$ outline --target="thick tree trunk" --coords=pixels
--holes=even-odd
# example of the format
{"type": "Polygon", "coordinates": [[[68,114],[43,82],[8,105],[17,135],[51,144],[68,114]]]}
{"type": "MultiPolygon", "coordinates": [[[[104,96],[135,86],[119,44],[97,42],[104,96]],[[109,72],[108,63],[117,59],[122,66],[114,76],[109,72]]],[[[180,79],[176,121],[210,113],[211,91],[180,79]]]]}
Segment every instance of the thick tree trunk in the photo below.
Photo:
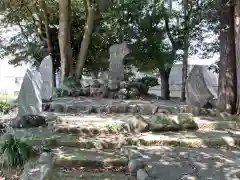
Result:
{"type": "Polygon", "coordinates": [[[235,37],[235,42],[236,60],[236,65],[237,83],[237,113],[240,114],[240,2],[239,0],[235,0],[234,9],[234,16],[235,22],[234,20],[235,37]]]}
{"type": "Polygon", "coordinates": [[[171,70],[172,69],[168,69],[166,70],[160,70],[159,73],[160,71],[161,83],[161,97],[165,100],[169,100],[170,98],[169,82],[169,77],[171,70]]]}
{"type": "Polygon", "coordinates": [[[95,14],[96,8],[96,4],[90,0],[87,0],[88,13],[87,20],[85,28],[85,30],[83,38],[81,44],[80,52],[77,61],[76,70],[75,74],[77,79],[78,78],[81,78],[83,71],[84,65],[87,57],[87,53],[91,38],[92,33],[94,26],[95,14]]]}
{"type": "Polygon", "coordinates": [[[63,84],[64,78],[69,75],[70,67],[70,59],[69,61],[70,56],[69,56],[71,48],[70,41],[70,17],[71,5],[71,1],[69,0],[65,0],[63,1],[59,1],[59,43],[61,58],[61,87],[63,84]]]}
{"type": "Polygon", "coordinates": [[[219,81],[219,88],[217,106],[220,111],[226,111],[230,113],[235,113],[236,109],[236,62],[235,53],[234,30],[234,11],[233,2],[228,0],[221,0],[220,23],[221,23],[220,38],[220,58],[219,81]]]}

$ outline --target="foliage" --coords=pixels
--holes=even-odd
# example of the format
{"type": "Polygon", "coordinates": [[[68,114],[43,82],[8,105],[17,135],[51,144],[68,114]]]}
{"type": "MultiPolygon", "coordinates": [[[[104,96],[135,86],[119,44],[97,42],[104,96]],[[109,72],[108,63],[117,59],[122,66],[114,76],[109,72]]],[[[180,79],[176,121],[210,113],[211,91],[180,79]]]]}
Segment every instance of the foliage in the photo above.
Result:
{"type": "Polygon", "coordinates": [[[110,12],[106,13],[104,17],[109,30],[111,26],[114,27],[114,32],[115,41],[118,42],[126,41],[129,43],[129,47],[131,51],[131,54],[125,58],[127,64],[131,64],[135,66],[139,69],[149,70],[151,71],[157,69],[163,69],[168,62],[173,60],[171,55],[171,51],[168,43],[164,43],[165,37],[165,31],[162,25],[163,16],[159,8],[154,4],[146,0],[141,1],[133,0],[128,0],[113,7],[110,12]]]}
{"type": "Polygon", "coordinates": [[[12,107],[12,105],[10,103],[6,102],[2,101],[4,102],[0,102],[0,112],[6,114],[4,113],[8,113],[12,107]]]}
{"type": "MultiPolygon", "coordinates": [[[[190,54],[201,53],[205,56],[210,55],[214,52],[218,51],[219,45],[217,40],[210,43],[203,40],[213,35],[205,32],[212,31],[214,34],[218,26],[217,11],[212,0],[200,1],[202,0],[189,1],[191,14],[188,25],[188,29],[184,28],[184,12],[182,6],[182,1],[173,0],[173,3],[178,3],[178,8],[171,9],[161,5],[163,1],[133,0],[125,0],[127,1],[111,2],[112,8],[105,8],[101,13],[101,18],[96,22],[87,55],[85,66],[87,72],[105,71],[108,67],[108,59],[109,55],[108,50],[111,44],[127,41],[132,52],[125,59],[125,65],[135,65],[139,70],[150,71],[155,71],[164,70],[171,67],[174,62],[182,59],[182,55],[176,55],[172,50],[173,47],[166,31],[164,18],[166,14],[169,20],[169,28],[171,36],[178,46],[177,50],[182,50],[184,37],[186,30],[191,31],[190,36],[190,54]]],[[[47,45],[42,10],[37,0],[32,1],[26,0],[17,1],[7,0],[1,2],[0,14],[4,14],[4,18],[0,20],[3,25],[14,25],[19,29],[17,34],[12,37],[8,43],[1,43],[2,56],[14,54],[13,58],[10,62],[15,65],[19,65],[22,62],[36,60],[38,64],[47,53],[47,45]]],[[[84,5],[84,1],[80,0],[72,0],[71,44],[73,51],[73,61],[77,59],[81,43],[83,36],[87,13],[84,5]]],[[[58,41],[58,1],[50,0],[46,1],[49,18],[49,22],[50,32],[54,48],[54,54],[55,60],[54,65],[55,69],[60,67],[60,57],[58,41]]]]}
{"type": "Polygon", "coordinates": [[[139,83],[140,82],[144,84],[149,87],[153,87],[159,85],[158,83],[158,79],[156,77],[148,76],[144,76],[146,77],[141,77],[143,78],[139,79],[139,83]]]}
{"type": "Polygon", "coordinates": [[[30,158],[32,154],[32,148],[25,143],[16,138],[15,136],[11,134],[6,134],[5,137],[3,145],[1,146],[0,153],[0,162],[3,166],[4,165],[11,167],[14,167],[23,166],[30,158]]]}
{"type": "Polygon", "coordinates": [[[64,86],[71,89],[75,89],[81,87],[81,85],[80,81],[79,81],[72,77],[68,77],[66,78],[65,78],[63,82],[64,86]]]}

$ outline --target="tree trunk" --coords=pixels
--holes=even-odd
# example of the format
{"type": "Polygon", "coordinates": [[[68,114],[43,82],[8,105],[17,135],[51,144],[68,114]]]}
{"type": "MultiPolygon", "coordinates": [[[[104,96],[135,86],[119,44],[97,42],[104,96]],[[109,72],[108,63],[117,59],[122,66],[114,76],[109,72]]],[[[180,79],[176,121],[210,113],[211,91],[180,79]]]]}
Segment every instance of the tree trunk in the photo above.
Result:
{"type": "Polygon", "coordinates": [[[182,66],[183,64],[182,71],[182,80],[181,95],[181,99],[179,99],[183,102],[185,102],[186,98],[186,90],[185,92],[186,85],[186,81],[188,73],[188,65],[189,47],[189,31],[190,31],[189,27],[189,23],[190,15],[191,15],[189,9],[189,0],[183,0],[184,18],[184,45],[183,50],[184,51],[183,58],[182,66]]]}
{"type": "Polygon", "coordinates": [[[70,39],[70,13],[69,13],[71,10],[71,1],[69,0],[62,0],[64,1],[59,1],[59,43],[61,58],[61,87],[63,84],[64,78],[69,75],[70,67],[70,59],[69,61],[70,56],[69,56],[71,48],[70,39]]]}
{"type": "Polygon", "coordinates": [[[95,13],[96,9],[96,5],[93,1],[93,3],[91,3],[91,0],[87,0],[88,13],[87,20],[86,24],[85,29],[84,35],[81,43],[80,52],[77,61],[76,70],[75,74],[77,79],[78,78],[81,78],[83,71],[84,65],[87,57],[87,53],[91,38],[91,35],[94,27],[95,13]]]}
{"type": "Polygon", "coordinates": [[[69,72],[69,76],[73,77],[74,75],[73,61],[72,57],[73,59],[73,51],[71,46],[71,42],[69,40],[68,49],[68,64],[69,72]]]}
{"type": "Polygon", "coordinates": [[[182,68],[182,80],[181,95],[181,101],[184,102],[185,102],[186,98],[186,83],[188,72],[188,64],[189,48],[189,37],[188,35],[184,35],[187,37],[185,37],[184,48],[183,62],[182,65],[183,65],[182,68]]]}
{"type": "Polygon", "coordinates": [[[234,20],[235,37],[235,42],[236,60],[236,65],[237,83],[237,113],[239,116],[240,112],[240,2],[239,0],[235,0],[234,9],[234,16],[235,22],[234,20]]]}
{"type": "Polygon", "coordinates": [[[217,106],[220,111],[226,111],[230,113],[235,113],[236,109],[236,62],[235,53],[234,30],[234,12],[233,1],[225,0],[221,0],[220,22],[221,26],[220,33],[220,58],[219,81],[219,88],[217,106]]]}
{"type": "MultiPolygon", "coordinates": [[[[45,28],[47,44],[48,52],[51,57],[52,61],[52,65],[53,63],[54,64],[53,47],[52,36],[51,38],[49,27],[49,18],[46,5],[45,2],[45,0],[41,0],[40,3],[40,5],[43,11],[44,19],[45,28]]],[[[57,87],[56,86],[55,70],[54,65],[53,66],[52,72],[53,82],[53,87],[57,87]]]]}
{"type": "Polygon", "coordinates": [[[166,70],[160,70],[159,73],[160,71],[161,83],[161,97],[165,100],[169,100],[170,98],[169,82],[169,77],[171,70],[172,69],[168,69],[166,70]]]}

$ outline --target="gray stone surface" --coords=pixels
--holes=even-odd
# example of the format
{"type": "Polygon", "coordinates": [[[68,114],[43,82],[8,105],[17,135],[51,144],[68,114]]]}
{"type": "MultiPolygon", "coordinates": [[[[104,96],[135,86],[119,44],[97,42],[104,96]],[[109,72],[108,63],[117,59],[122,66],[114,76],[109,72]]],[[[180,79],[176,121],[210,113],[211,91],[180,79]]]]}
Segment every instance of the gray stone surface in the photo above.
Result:
{"type": "Polygon", "coordinates": [[[41,91],[42,99],[45,100],[50,100],[52,98],[53,94],[53,72],[52,74],[53,68],[52,59],[50,55],[47,55],[42,61],[40,65],[39,71],[40,71],[42,78],[43,83],[42,86],[41,91]]]}
{"type": "Polygon", "coordinates": [[[25,75],[23,81],[18,98],[18,116],[21,117],[27,115],[36,115],[42,112],[42,100],[41,93],[42,81],[41,74],[37,71],[35,71],[27,70],[25,75]]]}
{"type": "Polygon", "coordinates": [[[189,106],[196,106],[202,108],[205,104],[206,106],[207,102],[212,101],[217,93],[217,92],[213,91],[216,89],[212,88],[211,83],[212,80],[208,74],[207,70],[203,67],[198,65],[195,65],[192,69],[187,79],[186,85],[186,89],[187,103],[189,106]]]}
{"type": "Polygon", "coordinates": [[[75,106],[80,107],[82,108],[78,108],[78,113],[82,113],[80,112],[85,109],[88,109],[93,106],[94,112],[98,112],[119,113],[136,113],[140,112],[140,110],[146,114],[148,113],[151,114],[155,112],[156,108],[161,109],[166,109],[166,111],[175,112],[179,112],[180,108],[180,104],[178,102],[168,101],[161,100],[161,101],[156,100],[152,101],[146,100],[123,100],[107,99],[96,97],[97,98],[83,97],[79,98],[71,97],[63,97],[59,98],[56,98],[52,99],[52,102],[47,103],[50,107],[49,111],[50,110],[54,111],[55,112],[65,112],[64,107],[67,106],[75,106]]]}
{"type": "Polygon", "coordinates": [[[31,161],[26,164],[25,164],[23,172],[20,177],[20,180],[45,180],[52,179],[53,163],[53,157],[51,153],[42,153],[37,161],[31,161]]]}
{"type": "MultiPolygon", "coordinates": [[[[137,175],[137,180],[179,180],[184,179],[205,180],[209,179],[220,180],[239,180],[238,175],[240,172],[240,152],[238,149],[226,150],[220,150],[208,148],[175,148],[167,147],[161,146],[163,147],[158,147],[138,148],[138,151],[135,149],[128,148],[128,150],[124,150],[124,152],[131,155],[129,157],[131,162],[135,158],[139,159],[141,157],[147,159],[151,158],[151,161],[145,161],[144,169],[138,170],[137,175]],[[136,157],[134,153],[138,155],[136,157]]],[[[139,166],[135,164],[135,167],[142,167],[141,163],[139,166]]],[[[133,170],[136,171],[136,168],[133,170]]]]}
{"type": "Polygon", "coordinates": [[[110,47],[109,49],[110,57],[109,74],[109,79],[112,80],[122,80],[124,76],[124,69],[123,60],[126,55],[129,54],[129,50],[126,43],[125,42],[120,44],[115,44],[110,47]]]}

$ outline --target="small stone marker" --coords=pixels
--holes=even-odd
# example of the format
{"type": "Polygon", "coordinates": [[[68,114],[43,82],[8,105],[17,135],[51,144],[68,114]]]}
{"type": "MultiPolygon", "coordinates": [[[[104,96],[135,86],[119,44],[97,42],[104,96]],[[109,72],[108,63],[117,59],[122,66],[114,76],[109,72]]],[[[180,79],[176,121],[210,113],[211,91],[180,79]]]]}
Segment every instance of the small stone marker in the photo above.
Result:
{"type": "Polygon", "coordinates": [[[42,86],[41,91],[41,95],[43,100],[50,100],[52,98],[53,92],[53,76],[52,78],[53,71],[52,73],[53,69],[52,59],[50,55],[47,55],[42,61],[40,65],[39,71],[40,71],[42,78],[43,83],[42,86]]]}
{"type": "Polygon", "coordinates": [[[36,71],[27,70],[25,75],[23,81],[18,98],[18,117],[22,117],[26,115],[37,115],[41,113],[42,111],[42,99],[41,94],[42,80],[40,72],[36,71]]]}
{"type": "Polygon", "coordinates": [[[115,44],[110,47],[109,50],[110,55],[109,74],[109,80],[122,80],[124,76],[124,69],[123,60],[126,55],[129,54],[129,50],[126,43],[125,42],[120,44],[115,44]]]}

